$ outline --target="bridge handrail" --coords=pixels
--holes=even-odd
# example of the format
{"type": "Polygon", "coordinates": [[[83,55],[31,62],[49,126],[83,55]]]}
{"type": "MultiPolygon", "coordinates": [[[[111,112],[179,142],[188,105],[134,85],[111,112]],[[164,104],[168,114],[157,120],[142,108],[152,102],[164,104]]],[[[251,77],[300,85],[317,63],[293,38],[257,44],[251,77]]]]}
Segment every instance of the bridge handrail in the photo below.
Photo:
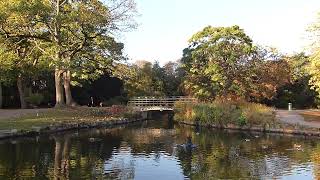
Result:
{"type": "Polygon", "coordinates": [[[192,97],[182,96],[172,96],[170,97],[135,97],[129,100],[128,103],[129,106],[143,106],[152,107],[156,106],[163,107],[171,107],[173,106],[175,102],[179,101],[188,103],[188,102],[192,103],[193,102],[197,102],[197,99],[192,97]]]}

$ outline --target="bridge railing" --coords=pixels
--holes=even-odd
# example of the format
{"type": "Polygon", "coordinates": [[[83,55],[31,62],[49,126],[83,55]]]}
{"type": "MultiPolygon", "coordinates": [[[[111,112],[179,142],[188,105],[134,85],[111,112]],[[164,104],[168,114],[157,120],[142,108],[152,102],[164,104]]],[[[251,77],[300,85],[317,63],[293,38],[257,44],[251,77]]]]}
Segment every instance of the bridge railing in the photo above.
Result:
{"type": "Polygon", "coordinates": [[[143,107],[173,107],[175,102],[179,101],[180,102],[190,103],[197,102],[197,99],[195,98],[183,96],[172,96],[170,97],[136,97],[129,100],[128,105],[128,106],[143,107]]]}

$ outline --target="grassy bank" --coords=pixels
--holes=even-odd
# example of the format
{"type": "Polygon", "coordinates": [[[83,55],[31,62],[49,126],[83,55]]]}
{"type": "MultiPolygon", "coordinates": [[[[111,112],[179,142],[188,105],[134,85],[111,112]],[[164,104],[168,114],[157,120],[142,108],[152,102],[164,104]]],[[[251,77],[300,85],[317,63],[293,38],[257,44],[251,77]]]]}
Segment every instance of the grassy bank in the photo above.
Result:
{"type": "Polygon", "coordinates": [[[274,109],[260,104],[237,101],[238,102],[223,100],[217,100],[211,103],[204,103],[188,104],[176,102],[175,107],[175,120],[179,122],[197,122],[203,125],[212,125],[219,126],[223,127],[231,124],[239,126],[258,126],[262,127],[274,125],[276,122],[275,118],[274,109]]]}
{"type": "Polygon", "coordinates": [[[118,106],[106,108],[91,108],[85,107],[63,108],[56,108],[50,109],[43,111],[38,112],[34,111],[31,113],[25,114],[19,117],[14,118],[0,119],[0,130],[10,130],[15,129],[19,131],[22,130],[26,130],[26,131],[35,129],[40,128],[61,125],[65,124],[86,123],[93,123],[99,121],[105,121],[122,118],[130,118],[134,116],[138,116],[139,115],[126,107],[118,106]]]}

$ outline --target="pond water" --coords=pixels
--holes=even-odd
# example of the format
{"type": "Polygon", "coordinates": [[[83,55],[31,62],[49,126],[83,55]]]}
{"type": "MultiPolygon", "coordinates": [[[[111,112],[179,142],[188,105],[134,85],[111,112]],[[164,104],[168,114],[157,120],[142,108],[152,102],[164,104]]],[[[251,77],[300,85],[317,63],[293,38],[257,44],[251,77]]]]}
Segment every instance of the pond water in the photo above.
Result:
{"type": "Polygon", "coordinates": [[[0,141],[0,179],[106,179],[158,179],[162,180],[177,179],[298,179],[320,179],[320,141],[311,138],[256,134],[211,130],[204,128],[197,128],[175,124],[165,120],[160,121],[149,121],[111,129],[93,129],[46,136],[0,141]],[[193,149],[183,147],[178,145],[185,143],[191,135],[192,141],[197,147],[193,149]]]}

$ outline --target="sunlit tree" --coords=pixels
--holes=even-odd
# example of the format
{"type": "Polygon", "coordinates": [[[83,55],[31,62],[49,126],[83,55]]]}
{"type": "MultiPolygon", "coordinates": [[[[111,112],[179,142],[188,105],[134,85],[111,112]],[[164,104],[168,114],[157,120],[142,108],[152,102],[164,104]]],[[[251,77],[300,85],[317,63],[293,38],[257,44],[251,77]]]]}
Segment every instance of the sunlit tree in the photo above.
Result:
{"type": "Polygon", "coordinates": [[[118,61],[123,59],[122,54],[123,45],[114,39],[114,33],[133,28],[135,25],[133,18],[135,14],[135,3],[131,0],[121,0],[103,1],[97,0],[87,1],[83,0],[77,1],[55,0],[33,0],[29,1],[23,0],[0,1],[0,35],[2,39],[9,40],[23,38],[30,42],[47,58],[49,67],[55,70],[56,106],[60,106],[65,104],[64,97],[65,96],[67,106],[75,104],[72,97],[71,88],[72,78],[76,78],[87,79],[101,75],[105,69],[111,69],[113,61],[118,61]]]}

